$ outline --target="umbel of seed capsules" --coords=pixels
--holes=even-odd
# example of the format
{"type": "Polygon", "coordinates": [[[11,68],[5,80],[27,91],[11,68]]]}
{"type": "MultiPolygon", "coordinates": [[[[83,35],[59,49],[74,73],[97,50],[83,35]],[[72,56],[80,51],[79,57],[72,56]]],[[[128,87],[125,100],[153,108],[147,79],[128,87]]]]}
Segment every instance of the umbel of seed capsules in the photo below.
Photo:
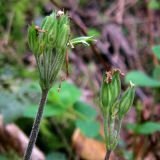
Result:
{"type": "Polygon", "coordinates": [[[35,56],[39,72],[40,80],[40,84],[43,89],[47,88],[46,89],[51,87],[58,73],[61,68],[64,61],[67,48],[67,42],[68,44],[70,30],[69,19],[67,15],[62,11],[58,11],[57,13],[55,12],[45,18],[44,19],[40,27],[35,25],[34,23],[29,27],[28,32],[28,43],[30,48],[35,56]]]}
{"type": "Polygon", "coordinates": [[[109,107],[112,108],[112,112],[113,111],[115,106],[118,105],[117,107],[118,109],[118,115],[121,120],[126,113],[127,113],[131,106],[132,105],[135,93],[135,87],[133,83],[131,81],[128,88],[120,98],[121,88],[120,74],[124,75],[123,74],[120,70],[116,69],[115,69],[111,71],[109,71],[103,74],[103,78],[102,81],[100,97],[103,108],[105,109],[109,107]]]}

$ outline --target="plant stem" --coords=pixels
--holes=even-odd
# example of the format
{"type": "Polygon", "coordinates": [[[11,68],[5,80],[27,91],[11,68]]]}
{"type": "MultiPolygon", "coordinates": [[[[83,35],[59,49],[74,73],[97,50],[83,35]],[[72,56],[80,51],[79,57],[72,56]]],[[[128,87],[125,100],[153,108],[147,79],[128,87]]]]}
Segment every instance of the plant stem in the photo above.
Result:
{"type": "Polygon", "coordinates": [[[105,142],[108,149],[108,131],[107,130],[108,126],[107,119],[108,121],[108,116],[107,112],[104,111],[102,112],[103,114],[104,128],[105,140],[105,142]]]}
{"type": "Polygon", "coordinates": [[[40,123],[42,118],[43,112],[47,97],[48,93],[49,90],[47,89],[43,90],[42,91],[41,99],[40,101],[38,111],[35,119],[34,122],[30,136],[30,137],[29,141],[28,146],[24,155],[24,156],[23,160],[30,160],[33,148],[35,144],[39,130],[40,123]]]}
{"type": "Polygon", "coordinates": [[[111,150],[107,150],[105,157],[105,159],[103,160],[109,160],[111,152],[111,150]]]}

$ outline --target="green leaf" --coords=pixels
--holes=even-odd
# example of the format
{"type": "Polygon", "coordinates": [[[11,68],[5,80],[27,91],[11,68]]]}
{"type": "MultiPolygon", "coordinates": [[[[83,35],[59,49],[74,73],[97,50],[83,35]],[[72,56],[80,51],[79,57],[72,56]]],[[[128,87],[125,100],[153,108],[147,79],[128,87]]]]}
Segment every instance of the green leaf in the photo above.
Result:
{"type": "Polygon", "coordinates": [[[86,103],[81,101],[79,101],[74,104],[74,109],[81,113],[85,116],[87,116],[85,117],[89,119],[93,119],[97,116],[97,112],[93,107],[86,103]]]}
{"type": "Polygon", "coordinates": [[[160,61],[160,45],[156,45],[152,47],[152,50],[153,52],[160,61]]]}
{"type": "Polygon", "coordinates": [[[160,123],[154,122],[150,122],[152,121],[141,124],[127,124],[127,128],[134,131],[135,132],[139,134],[143,134],[146,135],[151,134],[155,132],[160,131],[160,123]]]}
{"type": "Polygon", "coordinates": [[[86,45],[84,46],[89,46],[90,43],[95,41],[96,40],[92,37],[94,36],[84,36],[80,37],[76,37],[78,38],[71,39],[69,43],[71,44],[71,47],[74,47],[74,45],[81,44],[86,45]]]}
{"type": "MultiPolygon", "coordinates": [[[[68,107],[72,107],[74,103],[78,101],[80,97],[81,93],[81,91],[74,85],[70,83],[66,82],[62,83],[60,92],[58,92],[58,90],[59,84],[56,84],[50,91],[48,97],[48,102],[45,107],[43,116],[45,117],[49,117],[61,115],[66,111],[68,107]]],[[[29,105],[24,114],[24,117],[33,118],[34,118],[36,114],[38,109],[38,105],[36,104],[32,104],[34,105],[29,105]]]]}
{"type": "Polygon", "coordinates": [[[4,93],[0,93],[0,112],[4,117],[4,122],[7,123],[11,122],[22,116],[25,110],[25,105],[26,105],[22,99],[18,99],[18,97],[17,97],[13,94],[8,93],[6,92],[2,92],[4,93]]]}
{"type": "Polygon", "coordinates": [[[99,135],[100,126],[99,122],[93,121],[89,121],[77,120],[76,123],[76,127],[80,129],[83,134],[88,137],[93,138],[99,135]]]}
{"type": "Polygon", "coordinates": [[[29,103],[34,103],[32,102],[37,103],[39,103],[39,98],[41,94],[40,86],[39,86],[38,82],[26,82],[21,85],[23,86],[20,86],[20,87],[17,94],[18,94],[19,97],[26,99],[29,103]]]}
{"type": "Polygon", "coordinates": [[[7,160],[8,158],[6,156],[0,155],[0,160],[7,160]]]}
{"type": "Polygon", "coordinates": [[[150,77],[144,73],[140,71],[132,71],[128,73],[125,78],[126,83],[129,83],[127,82],[132,81],[135,85],[143,87],[160,87],[160,81],[157,81],[157,80],[150,77]]]}
{"type": "Polygon", "coordinates": [[[127,127],[127,129],[135,131],[137,126],[137,124],[133,123],[128,123],[126,127],[127,127]]]}
{"type": "Polygon", "coordinates": [[[160,65],[157,66],[156,65],[153,71],[153,75],[154,79],[159,80],[160,82],[160,65]]]}
{"type": "Polygon", "coordinates": [[[64,153],[58,152],[51,152],[53,153],[49,153],[46,158],[46,160],[67,160],[67,159],[64,153]]]}
{"type": "Polygon", "coordinates": [[[49,93],[48,98],[49,101],[53,103],[57,103],[64,107],[65,108],[67,108],[73,106],[74,103],[79,100],[79,99],[81,95],[81,91],[73,84],[67,82],[63,82],[61,86],[60,92],[58,92],[58,90],[59,84],[56,84],[51,90],[49,93]]]}
{"type": "Polygon", "coordinates": [[[134,156],[133,151],[126,151],[128,150],[124,151],[124,155],[125,159],[130,160],[134,160],[134,156]]]}
{"type": "Polygon", "coordinates": [[[154,10],[160,9],[160,3],[156,0],[150,0],[148,6],[150,9],[156,9],[154,10]]]}
{"type": "MultiPolygon", "coordinates": [[[[44,109],[43,117],[50,117],[59,115],[63,114],[65,110],[59,105],[58,104],[56,105],[47,104],[44,109]]],[[[24,117],[33,118],[35,117],[38,110],[38,106],[37,105],[33,105],[29,107],[28,107],[24,113],[23,117],[24,115],[24,117]]]]}

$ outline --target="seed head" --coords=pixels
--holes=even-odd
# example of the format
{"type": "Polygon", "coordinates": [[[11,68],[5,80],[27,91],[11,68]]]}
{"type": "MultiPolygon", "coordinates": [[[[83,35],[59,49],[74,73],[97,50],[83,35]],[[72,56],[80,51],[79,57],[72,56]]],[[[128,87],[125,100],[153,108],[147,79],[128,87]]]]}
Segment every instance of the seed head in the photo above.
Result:
{"type": "Polygon", "coordinates": [[[69,20],[67,15],[65,15],[63,11],[57,11],[59,12],[54,12],[50,15],[44,18],[40,27],[33,24],[29,27],[28,32],[28,40],[29,46],[32,51],[34,54],[36,59],[40,77],[40,84],[43,89],[50,88],[56,77],[58,73],[61,68],[64,61],[67,48],[68,38],[69,40],[70,29],[69,20]]]}

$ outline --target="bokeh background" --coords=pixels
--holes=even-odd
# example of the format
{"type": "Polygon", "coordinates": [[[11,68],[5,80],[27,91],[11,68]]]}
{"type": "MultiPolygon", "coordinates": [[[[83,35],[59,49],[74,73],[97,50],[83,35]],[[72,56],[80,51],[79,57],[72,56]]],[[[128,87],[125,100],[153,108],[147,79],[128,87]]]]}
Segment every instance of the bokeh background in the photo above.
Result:
{"type": "Polygon", "coordinates": [[[62,79],[66,77],[67,70],[65,64],[57,79],[56,83],[49,93],[48,100],[41,125],[36,147],[33,152],[32,160],[66,160],[70,159],[99,160],[103,160],[105,153],[105,146],[103,142],[103,122],[99,107],[99,95],[102,73],[105,71],[115,67],[120,69],[126,74],[122,79],[122,88],[125,89],[129,80],[132,80],[137,86],[136,95],[132,109],[128,113],[123,122],[119,144],[112,155],[110,159],[127,160],[160,160],[160,72],[160,0],[53,0],[0,0],[0,160],[18,160],[22,158],[28,139],[40,97],[40,89],[38,79],[38,74],[34,57],[29,48],[27,42],[27,28],[33,22],[40,25],[43,18],[54,10],[64,10],[70,16],[71,22],[71,37],[86,36],[94,36],[97,42],[88,47],[78,45],[73,50],[69,49],[69,75],[66,80],[61,83],[62,79]],[[57,91],[60,84],[61,86],[60,92],[57,91]]]}

